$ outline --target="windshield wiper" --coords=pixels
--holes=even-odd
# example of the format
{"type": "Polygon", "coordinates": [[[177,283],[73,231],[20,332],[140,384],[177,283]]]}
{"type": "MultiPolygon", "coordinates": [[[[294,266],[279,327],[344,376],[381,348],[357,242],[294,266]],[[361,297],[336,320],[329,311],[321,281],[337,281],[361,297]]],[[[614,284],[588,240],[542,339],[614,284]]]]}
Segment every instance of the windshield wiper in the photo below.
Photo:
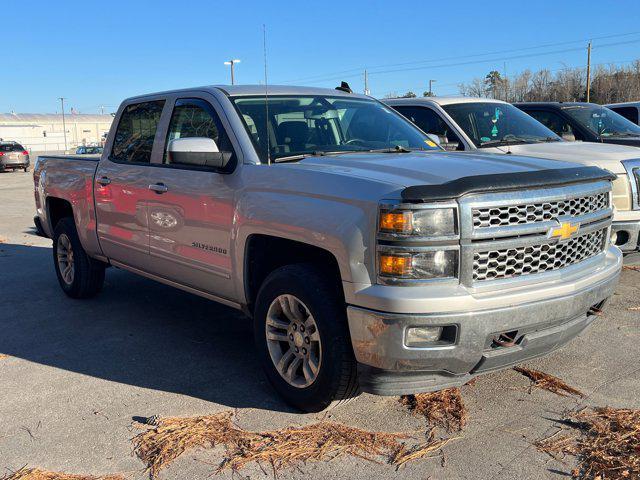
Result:
{"type": "Polygon", "coordinates": [[[616,137],[635,137],[640,136],[640,133],[624,132],[613,132],[611,133],[600,134],[603,136],[616,137]]]}
{"type": "MultiPolygon", "coordinates": [[[[330,153],[335,153],[333,152],[313,151],[315,152],[310,152],[306,153],[293,155],[289,156],[279,157],[273,159],[273,163],[283,163],[301,160],[309,157],[316,156],[324,156],[330,153]]],[[[341,152],[335,152],[338,153],[343,153],[341,152]]]]}
{"type": "Polygon", "coordinates": [[[560,139],[555,137],[545,137],[547,138],[533,140],[536,142],[540,143],[544,143],[555,142],[560,141],[560,139]]]}
{"type": "Polygon", "coordinates": [[[510,140],[500,139],[490,140],[485,142],[481,142],[479,146],[490,146],[509,145],[525,143],[529,143],[533,140],[528,140],[520,138],[508,139],[510,140]]]}
{"type": "Polygon", "coordinates": [[[363,150],[359,152],[361,153],[410,153],[414,151],[419,149],[408,149],[404,147],[398,145],[394,147],[392,147],[379,149],[375,149],[363,150]]]}

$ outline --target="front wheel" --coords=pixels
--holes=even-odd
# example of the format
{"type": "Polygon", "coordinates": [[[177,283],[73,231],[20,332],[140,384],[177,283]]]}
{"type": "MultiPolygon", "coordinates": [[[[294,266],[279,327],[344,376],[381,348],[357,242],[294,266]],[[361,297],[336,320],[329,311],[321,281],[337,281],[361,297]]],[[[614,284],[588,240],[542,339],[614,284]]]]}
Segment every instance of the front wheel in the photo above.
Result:
{"type": "Polygon", "coordinates": [[[102,288],[104,282],[105,270],[104,264],[89,257],[81,244],[72,218],[64,218],[59,221],[54,230],[53,241],[53,257],[57,278],[62,289],[71,298],[88,298],[96,295],[102,288]]]}
{"type": "Polygon", "coordinates": [[[258,295],[254,318],[254,331],[256,346],[265,372],[271,384],[287,403],[303,411],[316,412],[357,396],[359,390],[357,381],[356,364],[350,341],[344,301],[330,275],[312,265],[300,264],[282,267],[271,273],[264,282],[258,295]]]}

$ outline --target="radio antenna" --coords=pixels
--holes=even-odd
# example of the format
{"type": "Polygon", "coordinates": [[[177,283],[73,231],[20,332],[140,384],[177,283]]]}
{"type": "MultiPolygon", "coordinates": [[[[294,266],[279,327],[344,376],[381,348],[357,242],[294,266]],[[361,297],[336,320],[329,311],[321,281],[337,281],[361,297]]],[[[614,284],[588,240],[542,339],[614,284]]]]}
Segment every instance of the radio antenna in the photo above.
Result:
{"type": "Polygon", "coordinates": [[[269,123],[268,93],[267,61],[266,34],[266,27],[263,23],[263,44],[264,66],[265,97],[265,128],[267,151],[267,164],[271,166],[270,146],[269,123]]]}

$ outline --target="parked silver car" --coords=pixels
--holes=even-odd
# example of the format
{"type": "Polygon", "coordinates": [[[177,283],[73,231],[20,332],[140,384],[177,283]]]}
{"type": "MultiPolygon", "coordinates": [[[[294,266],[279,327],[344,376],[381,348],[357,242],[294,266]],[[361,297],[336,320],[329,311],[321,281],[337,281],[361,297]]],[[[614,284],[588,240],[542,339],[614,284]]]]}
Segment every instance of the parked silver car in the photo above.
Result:
{"type": "Polygon", "coordinates": [[[21,169],[27,172],[30,166],[29,153],[23,146],[15,142],[0,142],[0,172],[8,170],[12,170],[21,169]]]}

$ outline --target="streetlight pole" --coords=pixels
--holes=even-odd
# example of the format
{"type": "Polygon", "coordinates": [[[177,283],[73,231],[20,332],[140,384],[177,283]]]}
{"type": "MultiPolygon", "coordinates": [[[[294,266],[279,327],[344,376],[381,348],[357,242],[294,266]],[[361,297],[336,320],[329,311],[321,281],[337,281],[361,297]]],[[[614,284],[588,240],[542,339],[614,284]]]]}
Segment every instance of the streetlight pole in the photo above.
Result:
{"type": "Polygon", "coordinates": [[[64,136],[65,154],[67,150],[66,125],[65,118],[64,106],[64,102],[65,98],[63,97],[58,97],[61,102],[62,111],[63,131],[64,136]]]}
{"type": "Polygon", "coordinates": [[[231,85],[233,85],[235,84],[234,73],[234,66],[236,63],[240,63],[240,60],[238,59],[232,59],[234,60],[225,61],[224,64],[226,65],[230,65],[231,79],[231,85]]]}

